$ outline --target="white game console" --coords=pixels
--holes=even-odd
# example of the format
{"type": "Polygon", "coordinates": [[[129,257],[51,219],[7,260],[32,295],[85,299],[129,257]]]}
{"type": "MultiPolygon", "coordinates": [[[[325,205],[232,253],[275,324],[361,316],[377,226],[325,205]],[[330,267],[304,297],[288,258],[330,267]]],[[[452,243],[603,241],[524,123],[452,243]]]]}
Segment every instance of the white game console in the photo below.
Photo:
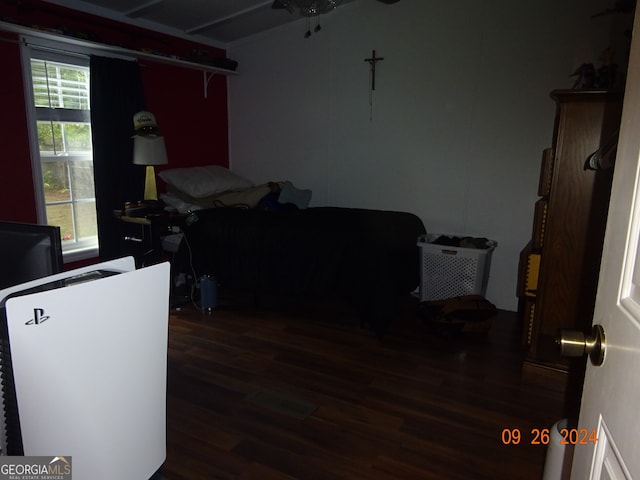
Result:
{"type": "Polygon", "coordinates": [[[0,291],[0,320],[3,324],[1,365],[4,424],[0,434],[2,455],[55,456],[72,456],[73,478],[97,480],[147,480],[157,472],[166,458],[166,408],[167,356],[170,268],[167,262],[135,270],[134,260],[129,257],[54,275],[0,291]]]}

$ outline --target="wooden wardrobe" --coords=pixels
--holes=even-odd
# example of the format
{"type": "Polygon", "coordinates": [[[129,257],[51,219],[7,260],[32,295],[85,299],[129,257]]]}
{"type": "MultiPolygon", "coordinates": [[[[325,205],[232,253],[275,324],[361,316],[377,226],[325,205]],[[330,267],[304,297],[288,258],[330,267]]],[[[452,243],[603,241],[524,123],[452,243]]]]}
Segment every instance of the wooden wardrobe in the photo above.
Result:
{"type": "Polygon", "coordinates": [[[525,356],[523,363],[523,374],[525,378],[537,380],[544,385],[564,391],[571,385],[571,376],[575,377],[575,385],[581,385],[586,360],[561,358],[556,342],[559,329],[572,329],[590,332],[594,307],[614,167],[591,169],[584,167],[590,156],[608,145],[616,145],[623,100],[623,93],[598,90],[557,90],[550,93],[557,105],[552,146],[543,152],[538,191],[539,199],[535,204],[532,237],[521,253],[518,285],[519,311],[522,319],[525,356]]]}

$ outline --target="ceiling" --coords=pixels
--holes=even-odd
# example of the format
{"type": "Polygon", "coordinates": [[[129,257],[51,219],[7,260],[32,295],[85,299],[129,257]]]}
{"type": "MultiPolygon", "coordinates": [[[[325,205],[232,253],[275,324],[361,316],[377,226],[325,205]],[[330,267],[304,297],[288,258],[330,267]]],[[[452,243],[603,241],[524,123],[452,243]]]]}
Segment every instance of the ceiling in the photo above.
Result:
{"type": "MultiPolygon", "coordinates": [[[[85,12],[172,35],[223,48],[231,43],[260,32],[300,19],[299,15],[290,13],[285,9],[272,9],[273,0],[46,0],[52,3],[85,12]]],[[[354,0],[343,0],[339,8],[354,0]]]]}

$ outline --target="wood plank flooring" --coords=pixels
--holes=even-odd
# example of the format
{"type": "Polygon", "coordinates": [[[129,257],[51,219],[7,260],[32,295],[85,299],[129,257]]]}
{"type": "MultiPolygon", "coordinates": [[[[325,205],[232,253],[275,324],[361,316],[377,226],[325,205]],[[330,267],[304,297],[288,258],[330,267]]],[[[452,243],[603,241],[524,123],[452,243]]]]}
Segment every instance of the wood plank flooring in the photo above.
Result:
{"type": "Polygon", "coordinates": [[[246,297],[234,295],[221,299],[220,306],[210,317],[189,306],[171,312],[169,338],[168,412],[168,455],[161,474],[169,480],[224,479],[381,479],[465,479],[540,479],[546,447],[532,444],[532,429],[547,428],[565,415],[562,395],[522,382],[520,334],[514,313],[500,312],[489,333],[452,340],[441,339],[423,325],[414,312],[418,301],[409,298],[400,308],[388,335],[381,342],[367,329],[361,329],[357,315],[342,303],[270,298],[258,307],[246,297]],[[317,407],[310,416],[300,419],[248,401],[247,396],[263,389],[317,407]],[[519,429],[523,437],[519,445],[503,445],[501,434],[504,428],[519,429]]]}

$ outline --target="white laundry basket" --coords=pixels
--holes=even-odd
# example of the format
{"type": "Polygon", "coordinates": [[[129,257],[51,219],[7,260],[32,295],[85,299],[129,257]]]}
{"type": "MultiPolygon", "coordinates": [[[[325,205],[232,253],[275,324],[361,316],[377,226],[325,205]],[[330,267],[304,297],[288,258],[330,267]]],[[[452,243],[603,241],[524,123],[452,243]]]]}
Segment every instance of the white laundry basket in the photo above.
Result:
{"type": "Polygon", "coordinates": [[[489,276],[491,256],[498,243],[492,240],[486,240],[486,248],[466,248],[432,243],[443,236],[451,239],[459,238],[451,235],[433,234],[420,235],[418,243],[421,253],[420,301],[429,301],[474,294],[485,295],[489,276]]]}

